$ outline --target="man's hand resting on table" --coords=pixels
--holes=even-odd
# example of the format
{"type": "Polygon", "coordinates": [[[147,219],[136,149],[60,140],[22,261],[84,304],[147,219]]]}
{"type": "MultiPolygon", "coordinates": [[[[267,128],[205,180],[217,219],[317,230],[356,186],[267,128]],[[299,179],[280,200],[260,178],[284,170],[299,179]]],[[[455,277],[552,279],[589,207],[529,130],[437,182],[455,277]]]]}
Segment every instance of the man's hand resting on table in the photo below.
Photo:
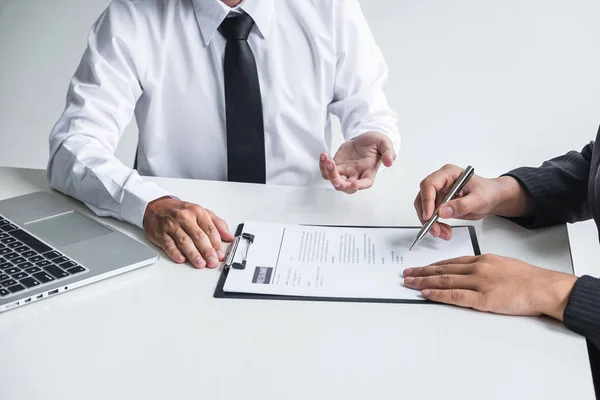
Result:
{"type": "Polygon", "coordinates": [[[342,144],[332,160],[325,152],[320,155],[319,166],[323,179],[329,180],[336,190],[351,194],[357,191],[372,187],[377,173],[382,163],[387,167],[391,167],[397,156],[392,142],[386,135],[376,132],[367,132],[342,144]]]}
{"type": "Polygon", "coordinates": [[[195,204],[189,203],[168,197],[153,200],[147,206],[143,221],[144,230],[151,241],[165,251],[174,262],[183,263],[188,259],[195,268],[214,268],[225,258],[225,247],[222,242],[231,242],[234,238],[230,232],[225,221],[215,215],[212,211],[195,204]]]}
{"type": "Polygon", "coordinates": [[[480,311],[511,315],[525,315],[532,316],[547,315],[561,321],[571,292],[577,277],[570,275],[540,268],[515,259],[493,255],[470,256],[438,262],[426,267],[410,268],[404,271],[405,287],[420,290],[424,298],[437,302],[475,309],[480,311]]]}

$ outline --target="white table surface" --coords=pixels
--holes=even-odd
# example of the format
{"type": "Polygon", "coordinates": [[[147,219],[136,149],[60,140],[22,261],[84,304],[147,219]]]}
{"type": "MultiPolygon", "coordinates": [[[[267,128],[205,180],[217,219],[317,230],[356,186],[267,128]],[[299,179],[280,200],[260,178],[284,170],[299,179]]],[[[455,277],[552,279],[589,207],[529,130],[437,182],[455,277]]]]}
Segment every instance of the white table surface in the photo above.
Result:
{"type": "MultiPolygon", "coordinates": [[[[0,314],[0,400],[75,399],[259,399],[594,399],[593,388],[585,340],[551,319],[499,316],[439,305],[341,303],[238,300],[212,298],[220,272],[176,265],[163,256],[157,264],[42,301],[0,314]]],[[[246,220],[349,225],[412,225],[416,223],[408,195],[390,189],[374,190],[350,196],[325,189],[262,186],[169,179],[153,179],[176,195],[217,211],[233,227],[246,220]]],[[[492,218],[475,224],[482,251],[517,257],[543,267],[571,271],[566,226],[531,232],[500,219],[492,218]]],[[[44,171],[0,168],[0,199],[48,188],[44,171]]],[[[103,221],[145,242],[143,231],[107,218],[103,221]]]]}

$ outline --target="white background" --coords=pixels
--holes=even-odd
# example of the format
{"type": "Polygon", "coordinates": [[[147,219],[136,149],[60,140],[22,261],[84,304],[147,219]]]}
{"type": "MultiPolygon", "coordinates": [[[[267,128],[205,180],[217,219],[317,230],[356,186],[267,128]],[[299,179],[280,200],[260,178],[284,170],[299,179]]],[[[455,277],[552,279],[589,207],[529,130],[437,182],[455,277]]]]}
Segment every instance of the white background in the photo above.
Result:
{"type": "MultiPolygon", "coordinates": [[[[395,168],[382,174],[374,191],[396,191],[399,207],[410,207],[420,179],[445,163],[472,164],[481,175],[494,176],[521,165],[536,165],[548,158],[583,146],[594,138],[600,121],[600,24],[600,2],[593,0],[393,0],[364,0],[360,2],[391,69],[387,90],[391,105],[399,113],[402,148],[395,168]]],[[[104,0],[0,0],[0,165],[36,168],[45,168],[48,156],[47,135],[63,109],[67,85],[84,51],[88,29],[110,1],[104,0]]],[[[598,254],[597,235],[592,223],[571,226],[575,262],[579,273],[594,270],[591,254],[598,254]]],[[[131,166],[136,144],[136,129],[133,124],[127,131],[116,155],[131,166]]]]}

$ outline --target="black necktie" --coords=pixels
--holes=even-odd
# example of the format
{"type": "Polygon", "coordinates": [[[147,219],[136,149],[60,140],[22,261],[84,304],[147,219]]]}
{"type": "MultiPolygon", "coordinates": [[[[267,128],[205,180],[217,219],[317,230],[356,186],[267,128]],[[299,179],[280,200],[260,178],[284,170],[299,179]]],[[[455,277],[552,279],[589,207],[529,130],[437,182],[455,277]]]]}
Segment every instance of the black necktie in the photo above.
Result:
{"type": "Polygon", "coordinates": [[[228,170],[228,181],[255,183],[265,183],[266,176],[265,148],[262,103],[257,68],[254,56],[248,44],[247,39],[254,23],[251,17],[245,13],[239,16],[227,18],[221,23],[219,30],[227,41],[224,60],[224,78],[226,109],[228,170]]]}

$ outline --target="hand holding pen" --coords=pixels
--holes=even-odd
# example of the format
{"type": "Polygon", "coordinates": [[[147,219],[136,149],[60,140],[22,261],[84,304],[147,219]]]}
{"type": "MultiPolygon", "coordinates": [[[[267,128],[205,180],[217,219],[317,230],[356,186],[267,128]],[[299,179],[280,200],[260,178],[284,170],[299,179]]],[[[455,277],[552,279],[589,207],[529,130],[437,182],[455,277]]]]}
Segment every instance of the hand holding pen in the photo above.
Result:
{"type": "MultiPolygon", "coordinates": [[[[420,190],[416,197],[414,204],[419,220],[424,224],[436,214],[443,219],[480,220],[489,215],[496,215],[508,217],[527,215],[531,214],[532,201],[529,195],[516,179],[509,176],[504,176],[492,179],[483,178],[474,174],[458,192],[456,198],[444,202],[446,197],[465,170],[455,165],[446,165],[423,180],[420,185],[420,190]]],[[[452,229],[449,225],[437,221],[431,225],[429,233],[444,240],[450,240],[452,235],[452,229]]]]}

